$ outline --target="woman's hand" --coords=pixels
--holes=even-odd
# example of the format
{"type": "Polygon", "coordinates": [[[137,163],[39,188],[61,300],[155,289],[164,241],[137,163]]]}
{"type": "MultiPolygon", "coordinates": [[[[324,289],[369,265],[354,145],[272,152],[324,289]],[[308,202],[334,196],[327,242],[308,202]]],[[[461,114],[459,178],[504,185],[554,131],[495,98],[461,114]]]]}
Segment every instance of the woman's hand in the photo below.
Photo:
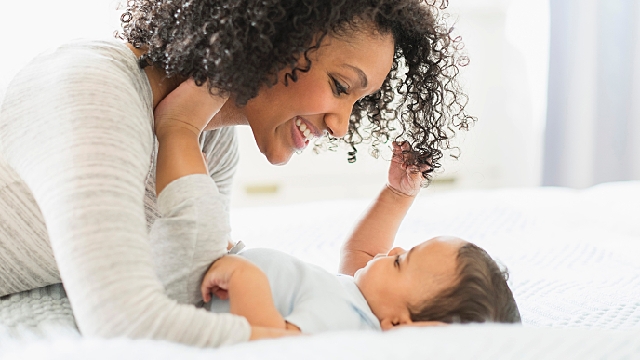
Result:
{"type": "Polygon", "coordinates": [[[403,154],[403,151],[407,151],[411,148],[407,141],[401,143],[393,142],[393,155],[388,174],[388,188],[398,195],[403,195],[413,197],[419,193],[424,180],[421,173],[429,168],[426,164],[422,167],[406,165],[405,157],[410,155],[403,154]]]}
{"type": "Polygon", "coordinates": [[[201,86],[197,86],[192,78],[189,78],[165,97],[156,107],[154,111],[154,130],[158,138],[162,137],[166,134],[178,130],[188,130],[199,136],[202,131],[213,117],[217,114],[229,97],[211,96],[206,85],[201,86]]]}
{"type": "Polygon", "coordinates": [[[212,293],[217,297],[223,300],[229,299],[229,289],[232,281],[239,280],[240,277],[249,276],[253,274],[259,274],[263,275],[262,271],[254,264],[244,258],[234,255],[226,255],[212,263],[203,280],[201,287],[201,291],[204,302],[210,302],[212,293]]]}

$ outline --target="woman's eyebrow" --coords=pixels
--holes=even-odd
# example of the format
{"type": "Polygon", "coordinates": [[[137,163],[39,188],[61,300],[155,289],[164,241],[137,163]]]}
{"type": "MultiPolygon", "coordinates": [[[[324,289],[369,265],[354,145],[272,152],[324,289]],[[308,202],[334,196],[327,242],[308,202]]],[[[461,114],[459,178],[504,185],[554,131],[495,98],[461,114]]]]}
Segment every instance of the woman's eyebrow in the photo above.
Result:
{"type": "Polygon", "coordinates": [[[368,84],[368,80],[366,74],[359,68],[355,66],[347,64],[343,64],[342,67],[345,67],[350,69],[356,73],[359,78],[360,82],[360,86],[363,88],[366,88],[368,84]]]}

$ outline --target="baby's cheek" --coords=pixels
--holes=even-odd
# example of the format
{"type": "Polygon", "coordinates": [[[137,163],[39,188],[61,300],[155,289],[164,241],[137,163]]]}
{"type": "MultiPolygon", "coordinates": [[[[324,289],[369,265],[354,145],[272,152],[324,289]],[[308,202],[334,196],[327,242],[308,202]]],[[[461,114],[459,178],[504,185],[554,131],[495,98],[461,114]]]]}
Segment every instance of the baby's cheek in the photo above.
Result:
{"type": "Polygon", "coordinates": [[[358,270],[354,273],[354,280],[356,284],[357,285],[361,288],[366,285],[370,276],[368,269],[368,265],[358,270]]]}

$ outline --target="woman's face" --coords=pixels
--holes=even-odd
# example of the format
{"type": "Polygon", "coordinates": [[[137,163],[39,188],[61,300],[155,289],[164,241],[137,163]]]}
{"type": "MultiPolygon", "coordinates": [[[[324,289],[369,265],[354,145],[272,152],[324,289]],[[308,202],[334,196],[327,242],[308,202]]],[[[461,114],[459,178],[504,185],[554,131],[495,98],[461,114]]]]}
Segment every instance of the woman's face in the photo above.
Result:
{"type": "Polygon", "coordinates": [[[280,81],[275,86],[262,88],[257,97],[250,100],[244,108],[239,109],[251,128],[260,151],[265,155],[270,163],[278,165],[287,163],[294,152],[304,149],[312,138],[329,134],[335,137],[342,137],[347,133],[349,120],[354,103],[361,98],[377,91],[382,84],[391,68],[394,54],[393,36],[377,34],[369,31],[362,31],[354,34],[346,39],[326,36],[321,47],[308,55],[313,64],[307,73],[297,72],[299,76],[296,82],[289,80],[287,87],[283,83],[284,76],[290,69],[283,70],[279,75],[280,81]]]}

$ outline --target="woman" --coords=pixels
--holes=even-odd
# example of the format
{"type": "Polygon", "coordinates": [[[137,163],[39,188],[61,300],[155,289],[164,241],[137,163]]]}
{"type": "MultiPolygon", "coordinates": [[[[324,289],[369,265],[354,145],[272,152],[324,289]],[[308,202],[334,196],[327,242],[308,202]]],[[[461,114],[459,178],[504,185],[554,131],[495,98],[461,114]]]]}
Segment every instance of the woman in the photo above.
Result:
{"type": "MultiPolygon", "coordinates": [[[[120,35],[127,43],[90,41],[72,43],[38,57],[22,70],[9,86],[0,116],[0,149],[6,161],[0,162],[0,220],[3,225],[0,241],[0,296],[63,281],[79,328],[86,335],[163,339],[202,346],[213,346],[284,334],[250,326],[243,317],[211,314],[168,299],[154,272],[147,229],[156,217],[153,121],[202,119],[206,126],[201,143],[210,171],[221,193],[227,194],[237,158],[233,125],[250,125],[260,150],[272,164],[285,164],[293,153],[307,146],[312,139],[326,136],[331,144],[339,138],[352,146],[349,161],[355,161],[356,144],[370,140],[375,148],[391,139],[408,141],[412,150],[405,158],[407,163],[425,168],[425,180],[438,163],[456,129],[465,129],[472,119],[463,111],[466,99],[457,89],[455,79],[458,70],[457,43],[450,38],[450,30],[438,17],[439,7],[416,0],[342,0],[315,2],[308,6],[305,1],[254,0],[137,0],[129,2],[120,35]],[[392,127],[393,120],[400,119],[397,130],[392,127]]],[[[227,213],[211,221],[225,223],[227,213]]]]}

